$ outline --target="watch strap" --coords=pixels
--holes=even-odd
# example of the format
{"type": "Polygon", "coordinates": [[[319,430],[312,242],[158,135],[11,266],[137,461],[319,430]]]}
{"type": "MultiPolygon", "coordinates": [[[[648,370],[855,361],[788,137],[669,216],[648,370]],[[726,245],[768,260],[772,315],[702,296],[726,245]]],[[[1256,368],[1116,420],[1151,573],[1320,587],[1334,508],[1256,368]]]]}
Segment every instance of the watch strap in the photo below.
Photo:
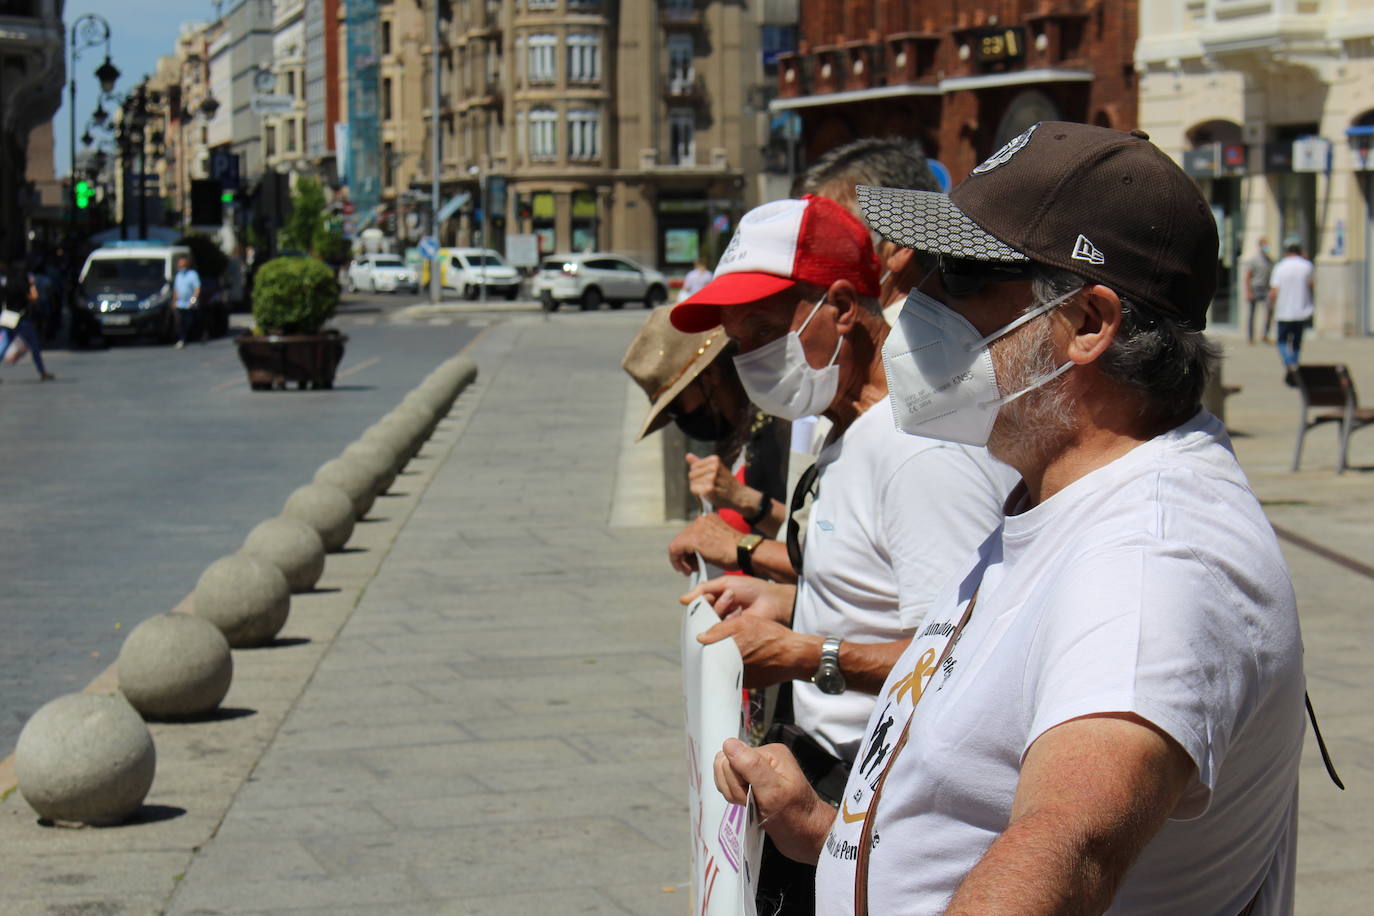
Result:
{"type": "Polygon", "coordinates": [[[772,506],[772,498],[766,494],[761,494],[760,505],[757,510],[748,516],[742,516],[744,521],[752,527],[756,525],[761,521],[768,516],[772,506]]]}

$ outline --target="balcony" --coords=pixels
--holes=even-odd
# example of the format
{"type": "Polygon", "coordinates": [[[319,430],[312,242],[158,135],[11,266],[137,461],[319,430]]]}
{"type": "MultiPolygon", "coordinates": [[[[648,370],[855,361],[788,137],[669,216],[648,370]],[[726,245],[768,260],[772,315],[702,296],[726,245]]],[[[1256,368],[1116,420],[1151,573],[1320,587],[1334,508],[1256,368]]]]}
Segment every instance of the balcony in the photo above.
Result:
{"type": "Polygon", "coordinates": [[[705,102],[705,89],[703,81],[695,72],[694,66],[669,72],[663,84],[664,100],[677,105],[690,104],[699,104],[705,102]]]}
{"type": "Polygon", "coordinates": [[[840,53],[843,69],[840,77],[843,90],[859,90],[881,85],[880,74],[882,63],[882,46],[875,42],[852,42],[841,46],[840,53]]]}
{"type": "Polygon", "coordinates": [[[887,85],[897,85],[914,83],[925,80],[934,80],[939,77],[936,65],[941,36],[930,32],[893,33],[887,37],[884,80],[887,85]]]}
{"type": "Polygon", "coordinates": [[[665,30],[672,31],[679,31],[694,30],[702,28],[704,24],[703,16],[700,8],[694,4],[665,4],[660,10],[660,23],[665,30]]]}
{"type": "Polygon", "coordinates": [[[814,94],[828,94],[841,91],[844,85],[846,64],[844,48],[834,45],[816,47],[813,54],[812,89],[814,94]]]}

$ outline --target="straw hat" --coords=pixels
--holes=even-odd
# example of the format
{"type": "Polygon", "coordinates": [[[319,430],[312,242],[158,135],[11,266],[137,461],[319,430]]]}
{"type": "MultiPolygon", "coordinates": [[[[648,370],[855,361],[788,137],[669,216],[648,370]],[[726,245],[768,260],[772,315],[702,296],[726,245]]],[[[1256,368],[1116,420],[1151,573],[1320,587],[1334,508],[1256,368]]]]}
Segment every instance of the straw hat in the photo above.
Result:
{"type": "Polygon", "coordinates": [[[622,367],[644,391],[652,404],[635,441],[665,426],[671,418],[664,411],[672,401],[716,359],[729,343],[729,339],[721,327],[690,334],[677,331],[669,321],[670,306],[661,306],[653,310],[630,344],[622,362],[622,367]]]}

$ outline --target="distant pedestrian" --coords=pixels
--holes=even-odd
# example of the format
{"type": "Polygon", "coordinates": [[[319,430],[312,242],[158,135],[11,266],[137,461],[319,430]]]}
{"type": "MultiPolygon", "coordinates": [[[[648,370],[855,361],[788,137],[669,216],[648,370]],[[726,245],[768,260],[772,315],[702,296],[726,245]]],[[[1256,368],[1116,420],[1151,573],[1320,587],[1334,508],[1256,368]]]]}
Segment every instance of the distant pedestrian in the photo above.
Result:
{"type": "Polygon", "coordinates": [[[713,278],[713,272],[708,268],[705,260],[697,259],[694,263],[694,268],[685,276],[681,290],[679,301],[684,300],[697,292],[710,283],[713,278]]]}
{"type": "Polygon", "coordinates": [[[1255,322],[1256,312],[1262,307],[1265,313],[1260,335],[1264,343],[1272,342],[1270,336],[1274,314],[1273,306],[1269,300],[1270,277],[1274,262],[1270,254],[1269,242],[1266,238],[1260,237],[1255,255],[1244,263],[1244,284],[1248,300],[1247,336],[1249,344],[1255,343],[1255,322]]]}
{"type": "Polygon", "coordinates": [[[1285,246],[1286,256],[1275,265],[1271,273],[1268,300],[1277,320],[1277,345],[1280,356],[1287,371],[1286,380],[1294,384],[1291,371],[1298,365],[1303,333],[1310,323],[1314,312],[1313,289],[1313,263],[1303,255],[1301,243],[1296,239],[1289,239],[1285,246]]]}
{"type": "Polygon", "coordinates": [[[177,258],[177,270],[173,282],[174,314],[176,319],[178,338],[175,346],[178,350],[184,347],[189,337],[195,337],[204,342],[200,319],[201,315],[200,300],[202,288],[201,279],[197,271],[190,267],[189,259],[184,255],[177,258]]]}
{"type": "Polygon", "coordinates": [[[3,303],[3,311],[0,315],[0,363],[13,365],[23,354],[17,347],[14,355],[9,352],[16,339],[31,353],[41,381],[53,380],[55,376],[47,371],[44,364],[39,336],[29,317],[29,312],[38,306],[39,294],[33,275],[26,272],[2,271],[0,275],[0,286],[4,294],[0,299],[3,303]]]}

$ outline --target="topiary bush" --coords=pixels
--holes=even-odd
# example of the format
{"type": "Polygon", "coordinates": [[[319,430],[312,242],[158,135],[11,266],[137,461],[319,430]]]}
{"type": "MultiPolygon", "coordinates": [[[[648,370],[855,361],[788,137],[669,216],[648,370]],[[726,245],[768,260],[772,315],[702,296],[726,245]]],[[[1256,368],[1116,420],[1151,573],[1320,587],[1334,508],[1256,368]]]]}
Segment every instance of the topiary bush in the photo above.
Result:
{"type": "Polygon", "coordinates": [[[257,271],[253,289],[252,315],[259,333],[274,333],[314,334],[333,315],[339,300],[339,285],[329,267],[317,259],[305,257],[284,257],[270,260],[257,271]]]}

